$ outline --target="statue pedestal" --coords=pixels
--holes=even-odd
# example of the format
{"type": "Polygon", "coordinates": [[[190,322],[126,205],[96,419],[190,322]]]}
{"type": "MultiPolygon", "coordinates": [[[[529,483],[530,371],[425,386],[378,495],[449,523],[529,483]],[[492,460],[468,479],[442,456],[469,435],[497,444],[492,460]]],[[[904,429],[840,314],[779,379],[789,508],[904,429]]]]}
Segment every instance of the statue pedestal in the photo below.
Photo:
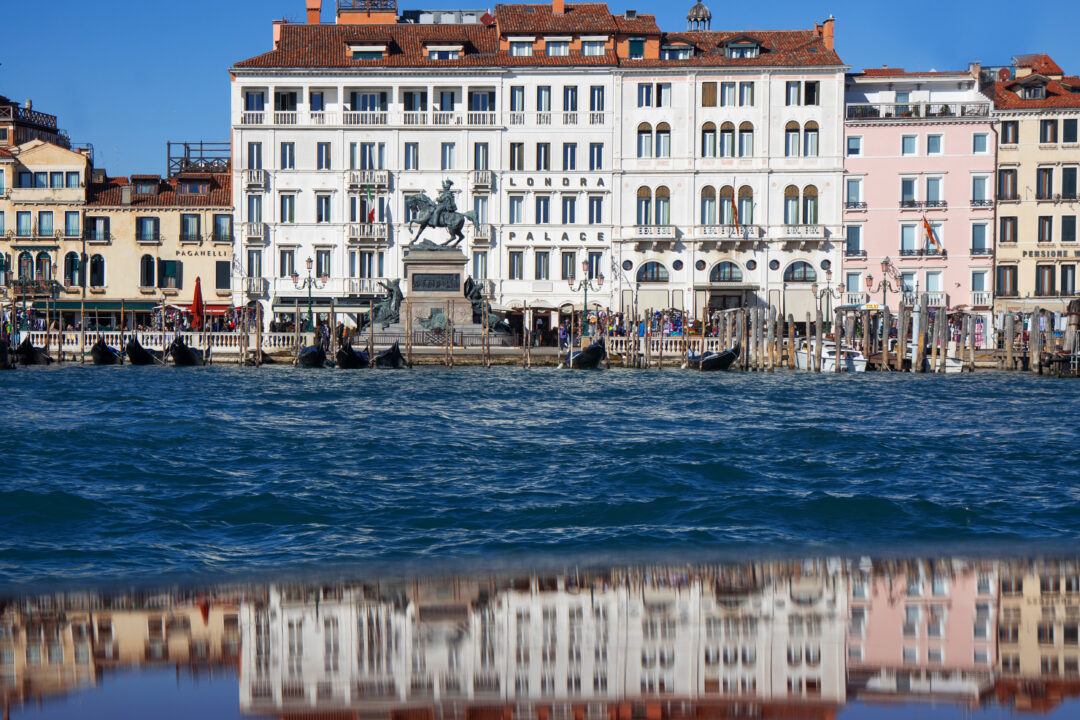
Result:
{"type": "Polygon", "coordinates": [[[468,258],[457,248],[426,249],[407,250],[404,260],[405,279],[405,296],[414,330],[420,329],[419,319],[428,319],[434,311],[449,314],[455,326],[460,327],[473,322],[472,304],[464,296],[465,267],[468,258]]]}

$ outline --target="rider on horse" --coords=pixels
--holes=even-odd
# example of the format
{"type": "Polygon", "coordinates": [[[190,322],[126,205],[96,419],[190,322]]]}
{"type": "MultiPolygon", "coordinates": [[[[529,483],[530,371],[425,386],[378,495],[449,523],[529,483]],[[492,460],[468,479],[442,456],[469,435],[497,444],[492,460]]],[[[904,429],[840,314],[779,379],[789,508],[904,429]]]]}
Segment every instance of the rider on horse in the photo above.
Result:
{"type": "Polygon", "coordinates": [[[456,212],[457,208],[451,188],[453,184],[451,180],[445,179],[441,190],[436,200],[435,207],[430,224],[436,227],[445,227],[446,223],[444,219],[445,215],[456,212]]]}

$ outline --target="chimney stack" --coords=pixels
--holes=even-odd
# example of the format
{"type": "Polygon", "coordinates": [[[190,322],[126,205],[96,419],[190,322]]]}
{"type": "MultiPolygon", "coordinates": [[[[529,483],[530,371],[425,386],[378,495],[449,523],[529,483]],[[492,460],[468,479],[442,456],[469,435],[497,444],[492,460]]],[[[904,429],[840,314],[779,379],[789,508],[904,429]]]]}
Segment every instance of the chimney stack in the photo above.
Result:
{"type": "Polygon", "coordinates": [[[121,205],[131,205],[132,201],[132,187],[130,184],[126,184],[121,187],[121,205]]]}
{"type": "Polygon", "coordinates": [[[834,50],[834,25],[835,21],[834,17],[830,15],[822,24],[822,35],[825,48],[830,51],[834,50]]]}
{"type": "Polygon", "coordinates": [[[274,49],[277,49],[279,44],[282,30],[287,21],[283,19],[273,21],[273,45],[274,49]]]}
{"type": "Polygon", "coordinates": [[[307,24],[320,24],[321,20],[322,0],[306,0],[307,18],[307,24]]]}
{"type": "Polygon", "coordinates": [[[565,13],[565,5],[564,0],[552,0],[552,11],[553,15],[561,15],[565,13]]]}

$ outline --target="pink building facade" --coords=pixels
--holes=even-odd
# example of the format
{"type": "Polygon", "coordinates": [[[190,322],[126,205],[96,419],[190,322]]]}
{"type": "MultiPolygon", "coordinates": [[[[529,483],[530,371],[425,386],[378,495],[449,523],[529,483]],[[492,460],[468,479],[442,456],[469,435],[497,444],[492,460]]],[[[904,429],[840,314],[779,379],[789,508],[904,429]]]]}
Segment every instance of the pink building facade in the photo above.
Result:
{"type": "Polygon", "coordinates": [[[930,307],[982,311],[981,335],[987,343],[991,337],[993,260],[995,237],[994,193],[996,140],[988,98],[980,92],[977,65],[963,71],[914,73],[885,68],[848,74],[846,85],[844,216],[846,240],[842,273],[846,305],[886,304],[895,312],[902,300],[911,308],[925,292],[930,307]],[[928,239],[927,224],[933,231],[937,245],[928,239]],[[878,288],[884,278],[891,287],[878,288]]]}

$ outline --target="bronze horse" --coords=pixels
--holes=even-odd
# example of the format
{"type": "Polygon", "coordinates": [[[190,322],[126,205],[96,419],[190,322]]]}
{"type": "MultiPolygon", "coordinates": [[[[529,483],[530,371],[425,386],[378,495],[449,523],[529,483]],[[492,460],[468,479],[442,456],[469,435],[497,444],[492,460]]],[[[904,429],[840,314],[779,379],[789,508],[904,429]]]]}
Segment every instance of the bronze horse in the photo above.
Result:
{"type": "Polygon", "coordinates": [[[466,219],[471,220],[477,226],[477,217],[475,211],[467,211],[463,213],[453,211],[443,212],[437,223],[433,221],[436,205],[426,194],[420,193],[406,198],[406,204],[413,219],[409,221],[410,233],[414,222],[419,223],[420,227],[412,241],[416,243],[422,233],[429,227],[442,227],[448,230],[449,240],[441,245],[444,247],[456,247],[465,239],[462,231],[466,219]]]}

